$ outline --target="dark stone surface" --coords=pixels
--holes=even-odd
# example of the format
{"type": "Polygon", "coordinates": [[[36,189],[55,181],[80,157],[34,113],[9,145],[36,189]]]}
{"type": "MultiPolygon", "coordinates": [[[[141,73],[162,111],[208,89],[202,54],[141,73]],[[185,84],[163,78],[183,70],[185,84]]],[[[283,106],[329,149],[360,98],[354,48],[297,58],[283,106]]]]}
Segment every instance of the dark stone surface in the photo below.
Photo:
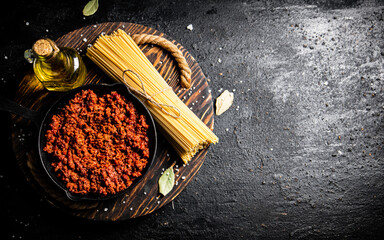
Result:
{"type": "Polygon", "coordinates": [[[222,115],[215,118],[215,131],[221,142],[210,149],[206,161],[195,179],[173,203],[146,217],[117,223],[95,223],[72,218],[50,206],[30,187],[17,167],[10,143],[10,125],[9,114],[1,113],[1,143],[0,182],[3,229],[1,239],[235,239],[377,239],[383,238],[384,219],[384,153],[382,147],[384,139],[383,117],[384,79],[384,3],[379,1],[187,1],[100,1],[100,8],[94,16],[84,18],[81,11],[87,1],[12,1],[2,6],[0,49],[0,94],[12,97],[21,78],[29,65],[23,60],[23,51],[40,37],[45,36],[55,39],[70,31],[87,25],[109,21],[126,21],[145,25],[166,33],[178,41],[196,58],[210,82],[214,99],[223,90],[235,91],[234,105],[222,115]],[[185,28],[193,23],[193,31],[185,28]]]}

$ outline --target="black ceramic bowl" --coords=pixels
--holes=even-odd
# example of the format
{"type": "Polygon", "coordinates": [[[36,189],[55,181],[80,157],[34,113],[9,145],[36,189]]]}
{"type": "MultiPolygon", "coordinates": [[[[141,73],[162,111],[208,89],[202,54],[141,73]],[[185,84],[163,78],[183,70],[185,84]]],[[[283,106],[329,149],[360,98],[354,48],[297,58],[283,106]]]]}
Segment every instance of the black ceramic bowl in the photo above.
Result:
{"type": "Polygon", "coordinates": [[[157,135],[154,121],[150,113],[143,103],[135,96],[133,95],[125,85],[117,83],[109,85],[105,84],[86,85],[75,89],[68,92],[52,105],[42,118],[43,119],[40,125],[38,139],[38,143],[39,155],[43,166],[48,175],[56,185],[62,189],[71,200],[104,200],[113,198],[122,195],[135,186],[144,176],[151,166],[155,156],[157,145],[157,135]],[[51,124],[52,116],[60,112],[61,108],[68,104],[70,100],[74,98],[75,95],[83,90],[87,90],[90,89],[98,95],[108,94],[114,91],[125,97],[126,100],[132,102],[139,114],[144,115],[149,126],[147,134],[149,141],[149,149],[150,153],[146,167],[142,172],[142,176],[138,177],[128,188],[116,194],[103,196],[94,194],[87,194],[83,195],[71,193],[64,184],[57,176],[51,167],[51,163],[54,157],[43,150],[46,144],[45,132],[50,128],[49,124],[51,124]]]}

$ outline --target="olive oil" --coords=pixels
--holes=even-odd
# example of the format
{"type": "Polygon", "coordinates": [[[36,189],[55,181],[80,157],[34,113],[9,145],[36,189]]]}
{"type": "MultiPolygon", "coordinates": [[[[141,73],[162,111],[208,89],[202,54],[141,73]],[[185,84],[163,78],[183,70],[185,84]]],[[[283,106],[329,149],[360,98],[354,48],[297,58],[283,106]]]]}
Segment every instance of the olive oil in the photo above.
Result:
{"type": "Polygon", "coordinates": [[[58,47],[51,39],[39,39],[33,46],[32,51],[34,56],[33,65],[33,69],[36,77],[44,86],[48,91],[68,91],[84,84],[86,75],[87,73],[86,68],[81,57],[74,49],[63,47],[58,47]]]}

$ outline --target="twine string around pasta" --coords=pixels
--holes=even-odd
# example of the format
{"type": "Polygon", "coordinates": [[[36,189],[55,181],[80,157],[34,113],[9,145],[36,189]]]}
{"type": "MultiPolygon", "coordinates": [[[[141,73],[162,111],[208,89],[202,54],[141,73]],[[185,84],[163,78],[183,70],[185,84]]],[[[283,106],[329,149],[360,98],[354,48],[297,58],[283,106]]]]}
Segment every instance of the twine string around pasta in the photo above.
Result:
{"type": "Polygon", "coordinates": [[[127,69],[123,71],[122,76],[123,81],[128,88],[135,93],[139,95],[159,108],[165,113],[175,118],[177,118],[181,116],[181,111],[176,107],[171,105],[160,103],[154,100],[153,97],[166,91],[166,90],[173,89],[169,86],[151,95],[149,95],[146,91],[144,84],[141,78],[137,73],[130,69],[127,69]],[[142,91],[139,90],[132,87],[126,82],[125,78],[126,72],[129,72],[135,75],[140,82],[141,84],[142,91]],[[177,115],[167,110],[166,108],[172,108],[177,111],[177,115]]]}

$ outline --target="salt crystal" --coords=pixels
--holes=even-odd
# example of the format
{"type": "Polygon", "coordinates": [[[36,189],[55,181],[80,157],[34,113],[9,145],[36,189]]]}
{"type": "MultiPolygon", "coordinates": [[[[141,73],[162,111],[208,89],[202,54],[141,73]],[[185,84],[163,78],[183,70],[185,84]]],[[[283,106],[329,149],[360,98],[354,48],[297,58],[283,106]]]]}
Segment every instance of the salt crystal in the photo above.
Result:
{"type": "Polygon", "coordinates": [[[85,38],[82,39],[84,40],[82,41],[87,42],[87,39],[85,38]]]}
{"type": "Polygon", "coordinates": [[[192,31],[193,29],[193,25],[191,24],[190,23],[187,27],[188,30],[192,31]]]}

